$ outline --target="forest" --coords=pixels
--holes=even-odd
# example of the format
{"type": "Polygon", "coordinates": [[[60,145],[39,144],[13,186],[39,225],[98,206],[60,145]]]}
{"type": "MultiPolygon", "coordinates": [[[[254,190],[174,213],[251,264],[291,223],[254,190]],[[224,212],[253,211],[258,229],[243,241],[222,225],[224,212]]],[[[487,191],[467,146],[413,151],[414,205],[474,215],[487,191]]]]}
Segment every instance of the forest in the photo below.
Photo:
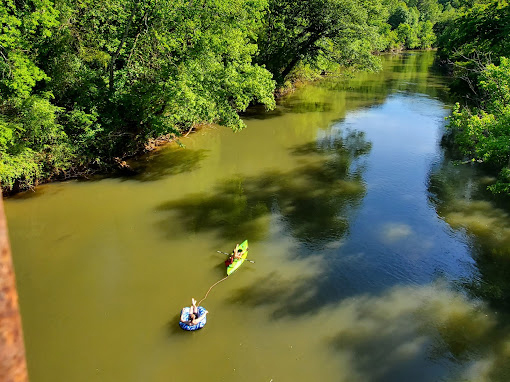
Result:
{"type": "Polygon", "coordinates": [[[245,126],[239,114],[252,104],[262,104],[268,109],[275,108],[275,96],[290,89],[295,81],[313,79],[335,72],[379,69],[379,53],[418,49],[438,48],[438,61],[456,78],[467,86],[448,123],[456,144],[468,160],[485,163],[499,172],[499,182],[492,186],[492,191],[510,193],[510,62],[504,57],[510,57],[510,12],[505,0],[363,0],[354,2],[346,0],[45,0],[3,0],[0,9],[0,181],[4,193],[25,190],[50,179],[65,179],[100,172],[108,172],[123,166],[125,159],[148,150],[156,139],[178,137],[200,124],[218,123],[239,131],[245,126]]]}

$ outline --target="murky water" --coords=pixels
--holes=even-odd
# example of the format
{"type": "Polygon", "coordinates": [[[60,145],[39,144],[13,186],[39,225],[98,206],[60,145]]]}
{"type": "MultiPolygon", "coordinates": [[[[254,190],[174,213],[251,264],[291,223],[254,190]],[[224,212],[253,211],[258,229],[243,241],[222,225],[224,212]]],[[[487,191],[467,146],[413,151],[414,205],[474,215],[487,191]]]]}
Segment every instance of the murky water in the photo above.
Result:
{"type": "Polygon", "coordinates": [[[186,379],[212,381],[505,381],[509,379],[510,333],[507,327],[510,289],[510,219],[504,203],[491,200],[483,190],[487,179],[470,168],[453,165],[438,146],[449,110],[443,80],[431,72],[433,52],[384,57],[383,72],[333,79],[305,87],[282,101],[276,111],[268,113],[254,109],[245,115],[248,128],[236,134],[223,127],[204,129],[182,140],[185,147],[169,147],[132,165],[141,172],[135,177],[52,184],[5,201],[21,305],[31,381],[170,381],[186,379]],[[188,333],[177,326],[179,311],[194,297],[200,300],[212,285],[224,277],[223,256],[215,251],[227,251],[246,238],[250,240],[249,262],[211,290],[203,304],[210,312],[204,330],[188,333]]]}

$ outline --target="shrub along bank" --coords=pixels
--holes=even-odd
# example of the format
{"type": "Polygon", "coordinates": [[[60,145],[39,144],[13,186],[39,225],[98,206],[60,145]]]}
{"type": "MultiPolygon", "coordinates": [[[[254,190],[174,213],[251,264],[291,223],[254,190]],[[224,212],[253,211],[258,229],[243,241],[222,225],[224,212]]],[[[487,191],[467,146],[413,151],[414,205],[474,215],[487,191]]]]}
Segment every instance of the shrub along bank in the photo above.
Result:
{"type": "Polygon", "coordinates": [[[264,104],[269,110],[275,106],[275,89],[288,86],[290,79],[347,68],[358,70],[374,70],[380,67],[376,52],[431,47],[436,38],[436,31],[465,6],[457,2],[430,0],[366,0],[360,1],[330,0],[70,0],[4,0],[0,6],[0,179],[4,192],[25,189],[45,180],[79,175],[97,171],[110,171],[126,158],[142,151],[148,141],[167,135],[178,135],[198,123],[219,123],[236,130],[245,127],[238,114],[252,103],[264,104]]]}

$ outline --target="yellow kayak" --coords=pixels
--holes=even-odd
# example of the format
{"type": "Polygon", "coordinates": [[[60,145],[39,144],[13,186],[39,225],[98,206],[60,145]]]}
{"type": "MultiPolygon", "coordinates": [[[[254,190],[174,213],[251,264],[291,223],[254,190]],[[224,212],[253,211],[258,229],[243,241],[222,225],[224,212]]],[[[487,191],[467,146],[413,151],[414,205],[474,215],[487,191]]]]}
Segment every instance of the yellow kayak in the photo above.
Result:
{"type": "Polygon", "coordinates": [[[244,242],[240,244],[239,248],[243,250],[243,251],[246,250],[245,252],[240,259],[235,259],[227,268],[227,275],[229,275],[234,272],[234,271],[240,267],[247,257],[248,253],[247,249],[248,247],[248,240],[245,240],[244,242]]]}

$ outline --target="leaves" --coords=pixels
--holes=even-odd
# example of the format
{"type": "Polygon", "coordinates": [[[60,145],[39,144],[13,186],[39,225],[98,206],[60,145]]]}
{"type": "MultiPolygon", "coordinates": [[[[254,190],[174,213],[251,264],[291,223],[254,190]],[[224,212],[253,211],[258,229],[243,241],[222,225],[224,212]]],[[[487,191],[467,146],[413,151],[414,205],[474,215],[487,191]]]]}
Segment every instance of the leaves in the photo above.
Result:
{"type": "MultiPolygon", "coordinates": [[[[457,104],[450,118],[449,128],[455,131],[455,140],[465,155],[501,170],[500,177],[500,183],[508,183],[508,173],[510,165],[510,60],[501,56],[501,64],[498,66],[491,64],[481,73],[480,87],[487,92],[483,108],[462,108],[457,104]]],[[[495,191],[501,192],[508,189],[508,185],[504,187],[501,185],[491,188],[495,191]]]]}
{"type": "Polygon", "coordinates": [[[251,102],[260,102],[273,109],[275,103],[273,95],[275,86],[271,73],[251,61],[258,48],[256,42],[267,5],[266,0],[206,0],[202,1],[166,0],[61,0],[54,5],[48,0],[32,0],[21,2],[6,0],[0,8],[0,89],[3,97],[0,103],[0,118],[2,130],[0,134],[0,164],[4,187],[12,188],[17,179],[25,186],[70,167],[114,163],[114,157],[124,157],[138,151],[148,139],[171,133],[178,133],[197,123],[219,123],[238,129],[245,127],[237,112],[244,111],[251,102]]]}
{"type": "Polygon", "coordinates": [[[377,59],[370,54],[375,48],[374,41],[378,40],[378,28],[382,21],[384,13],[380,2],[375,0],[368,0],[360,2],[353,2],[342,0],[316,0],[306,1],[288,0],[282,1],[270,0],[269,5],[269,12],[259,39],[260,52],[257,59],[258,63],[263,64],[271,71],[279,83],[283,83],[291,71],[301,62],[305,62],[311,65],[318,65],[323,59],[345,66],[355,67],[359,69],[372,69],[377,67],[377,59]]]}
{"type": "Polygon", "coordinates": [[[4,182],[9,189],[18,175],[25,186],[40,177],[46,178],[65,170],[87,167],[102,168],[115,165],[116,160],[140,152],[147,140],[168,134],[179,134],[197,123],[219,123],[237,130],[245,126],[238,114],[253,103],[262,103],[269,109],[275,106],[274,94],[276,82],[283,83],[298,68],[303,73],[318,73],[342,67],[373,70],[378,68],[378,59],[371,53],[387,49],[430,47],[434,42],[433,26],[441,9],[436,0],[399,1],[393,0],[307,0],[60,0],[53,3],[49,0],[4,0],[0,9],[0,120],[2,124],[0,135],[0,161],[9,180],[4,182]],[[17,158],[24,158],[28,167],[24,167],[17,158]]]}

